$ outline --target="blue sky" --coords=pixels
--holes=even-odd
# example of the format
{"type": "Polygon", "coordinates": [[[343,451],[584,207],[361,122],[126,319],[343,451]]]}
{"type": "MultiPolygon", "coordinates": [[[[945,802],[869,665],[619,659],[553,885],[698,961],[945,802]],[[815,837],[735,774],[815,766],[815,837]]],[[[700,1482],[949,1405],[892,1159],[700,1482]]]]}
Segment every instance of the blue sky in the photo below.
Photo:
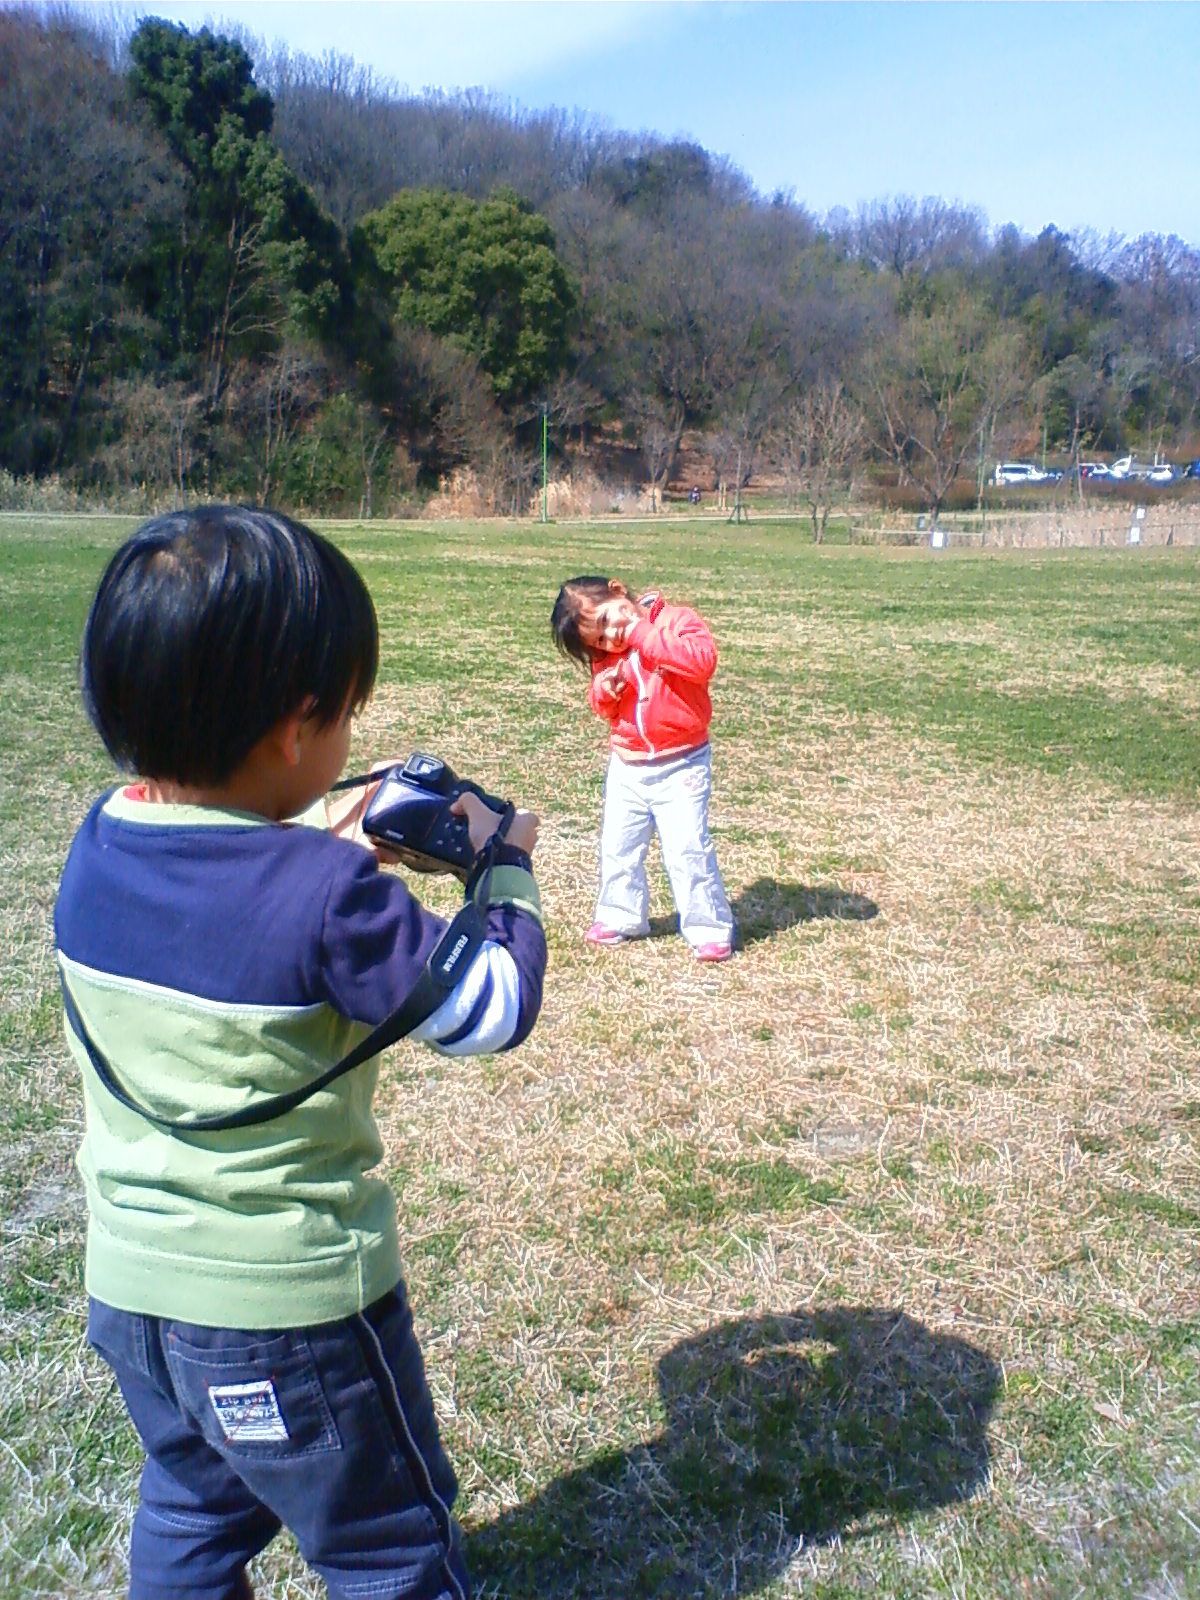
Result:
{"type": "Polygon", "coordinates": [[[352,57],[409,90],[483,87],[528,108],[575,108],[615,128],[688,137],[735,162],[764,194],[783,189],[815,213],[896,195],[933,196],[981,207],[993,227],[1010,221],[1029,234],[1047,225],[1125,235],[1173,233],[1200,248],[1200,4],[1078,0],[935,0],[858,3],[854,0],[575,0],[248,0],[210,4],[118,4],[115,10],[168,17],[193,27],[233,20],[255,36],[316,56],[330,49],[352,57]]]}

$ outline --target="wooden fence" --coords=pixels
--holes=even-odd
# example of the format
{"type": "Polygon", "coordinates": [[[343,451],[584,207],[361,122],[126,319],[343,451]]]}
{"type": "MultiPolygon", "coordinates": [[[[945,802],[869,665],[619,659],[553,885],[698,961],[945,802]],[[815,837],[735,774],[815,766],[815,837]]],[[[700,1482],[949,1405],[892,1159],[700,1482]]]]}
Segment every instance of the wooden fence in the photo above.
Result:
{"type": "MultiPolygon", "coordinates": [[[[1172,504],[1157,506],[1150,504],[1140,507],[1125,504],[1091,508],[1075,507],[1023,513],[942,517],[940,525],[947,546],[1007,549],[1095,548],[1189,546],[1200,546],[1200,506],[1172,504]]],[[[931,533],[922,529],[915,538],[906,530],[902,542],[931,543],[931,533]]],[[[880,542],[893,542],[897,534],[884,531],[880,542]]]]}

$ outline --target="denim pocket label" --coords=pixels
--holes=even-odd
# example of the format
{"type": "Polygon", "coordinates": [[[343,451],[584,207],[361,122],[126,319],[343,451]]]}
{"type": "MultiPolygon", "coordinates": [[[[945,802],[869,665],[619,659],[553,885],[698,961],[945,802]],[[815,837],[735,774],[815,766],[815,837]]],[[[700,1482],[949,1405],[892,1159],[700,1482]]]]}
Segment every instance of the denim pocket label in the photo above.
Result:
{"type": "Polygon", "coordinates": [[[211,1404],[225,1436],[229,1441],[287,1441],[289,1435],[280,1410],[274,1386],[269,1380],[229,1385],[208,1385],[208,1393],[211,1404]]]}

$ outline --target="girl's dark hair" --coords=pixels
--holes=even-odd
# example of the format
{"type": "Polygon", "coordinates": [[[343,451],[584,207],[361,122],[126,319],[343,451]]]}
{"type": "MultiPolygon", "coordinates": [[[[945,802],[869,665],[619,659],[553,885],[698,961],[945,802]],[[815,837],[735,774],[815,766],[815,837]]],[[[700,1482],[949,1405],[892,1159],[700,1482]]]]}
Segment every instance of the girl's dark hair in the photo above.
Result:
{"type": "Polygon", "coordinates": [[[374,607],[361,577],[341,551],[303,525],[271,509],[219,505],[168,514],[149,521],[115,553],[101,579],[87,619],[82,648],[82,692],[89,717],[117,766],[144,776],[195,785],[217,785],[227,780],[269,730],[311,698],[318,725],[332,726],[347,708],[359,710],[373,689],[378,659],[378,633],[374,607]]]}
{"type": "Polygon", "coordinates": [[[552,636],[558,649],[572,659],[586,666],[591,666],[592,653],[579,636],[579,612],[581,602],[589,601],[595,606],[612,597],[611,580],[608,576],[582,575],[569,580],[562,585],[553,607],[550,622],[552,636]]]}

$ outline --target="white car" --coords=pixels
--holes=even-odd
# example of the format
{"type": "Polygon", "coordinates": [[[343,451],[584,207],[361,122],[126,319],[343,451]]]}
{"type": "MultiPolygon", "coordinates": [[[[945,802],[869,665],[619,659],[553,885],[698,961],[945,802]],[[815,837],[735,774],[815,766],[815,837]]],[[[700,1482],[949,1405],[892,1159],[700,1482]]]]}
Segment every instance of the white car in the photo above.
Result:
{"type": "Polygon", "coordinates": [[[994,474],[994,482],[997,486],[1015,484],[1046,482],[1051,475],[1032,463],[1022,462],[1002,462],[997,464],[994,474]]]}
{"type": "Polygon", "coordinates": [[[1109,469],[1109,475],[1117,480],[1132,479],[1156,483],[1171,483],[1176,475],[1175,469],[1170,464],[1156,461],[1152,466],[1139,462],[1134,455],[1126,455],[1112,462],[1109,469]]]}

